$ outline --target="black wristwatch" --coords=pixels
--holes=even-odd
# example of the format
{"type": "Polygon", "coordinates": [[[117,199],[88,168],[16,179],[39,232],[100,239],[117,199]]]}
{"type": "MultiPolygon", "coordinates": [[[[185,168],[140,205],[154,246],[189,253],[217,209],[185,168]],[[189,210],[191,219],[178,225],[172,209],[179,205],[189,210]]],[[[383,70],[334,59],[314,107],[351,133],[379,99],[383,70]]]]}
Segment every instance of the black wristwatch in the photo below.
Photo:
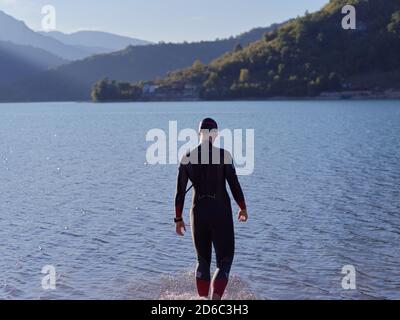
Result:
{"type": "Polygon", "coordinates": [[[174,222],[177,223],[183,221],[183,218],[181,217],[179,218],[174,218],[174,222]]]}

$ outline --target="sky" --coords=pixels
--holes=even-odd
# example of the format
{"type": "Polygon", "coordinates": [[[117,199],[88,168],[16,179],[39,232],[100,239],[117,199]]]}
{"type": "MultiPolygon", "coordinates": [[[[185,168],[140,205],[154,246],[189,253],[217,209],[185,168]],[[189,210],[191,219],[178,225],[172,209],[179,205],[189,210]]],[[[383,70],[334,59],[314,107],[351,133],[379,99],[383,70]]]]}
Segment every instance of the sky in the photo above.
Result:
{"type": "Polygon", "coordinates": [[[56,30],[69,33],[81,30],[94,30],[105,31],[156,42],[160,41],[173,42],[208,40],[213,40],[217,38],[224,38],[244,32],[256,27],[265,26],[304,14],[306,10],[312,12],[321,8],[329,0],[202,0],[92,0],[0,0],[0,9],[18,19],[23,21],[31,28],[35,30],[41,30],[41,22],[43,18],[41,11],[44,5],[53,5],[56,11],[56,30]]]}

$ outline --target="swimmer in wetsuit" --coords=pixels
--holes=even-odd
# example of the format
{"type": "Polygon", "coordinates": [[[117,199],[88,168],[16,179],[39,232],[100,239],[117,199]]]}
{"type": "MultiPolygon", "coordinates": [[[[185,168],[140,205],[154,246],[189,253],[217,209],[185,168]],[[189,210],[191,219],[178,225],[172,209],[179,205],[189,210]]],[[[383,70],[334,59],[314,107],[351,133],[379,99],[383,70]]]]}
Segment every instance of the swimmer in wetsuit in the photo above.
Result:
{"type": "Polygon", "coordinates": [[[213,143],[218,134],[217,122],[209,118],[202,121],[199,128],[201,142],[195,149],[187,153],[182,159],[179,168],[175,201],[175,219],[177,235],[183,235],[183,231],[186,230],[182,215],[188,180],[192,182],[194,190],[191,212],[191,221],[193,240],[197,255],[196,283],[199,297],[208,298],[211,286],[211,296],[213,300],[221,300],[228,282],[229,275],[234,255],[234,229],[231,204],[226,187],[227,180],[234,198],[239,207],[238,220],[245,223],[248,219],[244,196],[237,177],[232,157],[226,150],[214,147],[213,143]],[[211,281],[210,269],[212,253],[212,245],[215,248],[217,269],[211,281]]]}

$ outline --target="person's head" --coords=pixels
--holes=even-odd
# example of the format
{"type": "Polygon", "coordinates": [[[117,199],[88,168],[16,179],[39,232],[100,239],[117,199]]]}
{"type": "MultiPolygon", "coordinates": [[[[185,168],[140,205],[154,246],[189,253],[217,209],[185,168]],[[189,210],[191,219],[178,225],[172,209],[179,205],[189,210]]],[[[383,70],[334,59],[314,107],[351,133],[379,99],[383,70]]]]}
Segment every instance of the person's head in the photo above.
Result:
{"type": "Polygon", "coordinates": [[[200,141],[203,143],[208,141],[212,143],[214,142],[218,135],[218,126],[215,120],[214,120],[210,118],[206,118],[201,121],[199,125],[199,129],[200,141]]]}

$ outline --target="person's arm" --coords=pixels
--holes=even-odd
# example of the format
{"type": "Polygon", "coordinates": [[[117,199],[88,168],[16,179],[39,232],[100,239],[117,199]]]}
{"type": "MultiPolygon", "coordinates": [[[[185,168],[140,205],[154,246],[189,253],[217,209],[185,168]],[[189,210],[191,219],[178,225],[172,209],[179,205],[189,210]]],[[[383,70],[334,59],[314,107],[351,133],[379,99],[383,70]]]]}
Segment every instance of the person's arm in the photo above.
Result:
{"type": "Polygon", "coordinates": [[[229,154],[228,161],[225,165],[225,174],[234,199],[238,205],[240,209],[238,215],[238,220],[245,222],[248,220],[248,216],[247,211],[245,199],[242,189],[237,176],[232,157],[229,154]]]}
{"type": "Polygon", "coordinates": [[[183,235],[182,229],[186,232],[185,224],[182,217],[184,204],[185,201],[186,189],[188,181],[188,177],[186,165],[180,164],[178,172],[177,183],[176,193],[175,198],[175,213],[176,231],[178,235],[183,235]]]}

